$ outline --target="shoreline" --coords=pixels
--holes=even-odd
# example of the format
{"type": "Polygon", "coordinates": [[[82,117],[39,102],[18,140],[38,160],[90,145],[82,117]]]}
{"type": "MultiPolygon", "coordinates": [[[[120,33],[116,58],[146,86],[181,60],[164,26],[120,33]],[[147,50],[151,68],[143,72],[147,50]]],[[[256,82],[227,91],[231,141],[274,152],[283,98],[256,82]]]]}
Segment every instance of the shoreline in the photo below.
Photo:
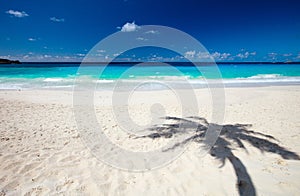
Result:
{"type": "MultiPolygon", "coordinates": [[[[221,88],[228,89],[232,89],[247,88],[245,89],[254,88],[259,88],[278,87],[299,87],[300,85],[300,84],[263,84],[259,85],[230,85],[222,87],[211,87],[216,89],[221,88]]],[[[63,87],[59,87],[59,88],[54,87],[52,88],[13,88],[1,89],[0,87],[0,92],[11,91],[49,91],[68,92],[72,92],[74,91],[74,87],[67,88],[63,87]]],[[[176,88],[173,90],[199,90],[208,89],[210,88],[204,87],[197,87],[195,88],[176,88]]],[[[161,91],[166,91],[166,89],[144,89],[140,90],[140,89],[136,91],[142,92],[161,91]]],[[[105,88],[107,89],[100,89],[94,91],[96,92],[112,92],[115,90],[113,89],[105,88]]],[[[126,89],[122,90],[118,90],[120,91],[127,92],[128,90],[129,89],[126,89]]],[[[82,91],[86,91],[84,90],[79,90],[82,91]]]]}
{"type": "MultiPolygon", "coordinates": [[[[219,80],[207,79],[187,79],[183,77],[173,77],[171,81],[169,76],[167,79],[156,78],[134,79],[103,79],[99,80],[93,79],[86,79],[81,82],[77,84],[84,88],[84,83],[91,85],[95,85],[97,91],[102,91],[113,90],[117,84],[119,89],[123,88],[125,91],[134,87],[142,85],[143,87],[142,91],[160,90],[164,90],[166,85],[170,86],[175,89],[181,89],[179,90],[190,89],[200,89],[207,88],[208,83],[211,88],[242,88],[257,87],[280,86],[300,86],[300,77],[287,77],[280,79],[257,79],[245,78],[225,79],[219,80]]],[[[73,91],[75,84],[76,79],[64,78],[54,78],[18,79],[14,80],[12,78],[10,82],[5,82],[5,78],[2,82],[0,77],[0,91],[11,90],[64,90],[73,91]]]]}

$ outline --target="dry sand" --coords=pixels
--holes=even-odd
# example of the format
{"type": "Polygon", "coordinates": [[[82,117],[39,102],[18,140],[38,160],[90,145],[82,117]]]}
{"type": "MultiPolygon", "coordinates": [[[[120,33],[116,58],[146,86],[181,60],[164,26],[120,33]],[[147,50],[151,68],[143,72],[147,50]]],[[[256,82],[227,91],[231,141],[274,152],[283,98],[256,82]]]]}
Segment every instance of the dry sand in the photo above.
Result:
{"type": "MultiPolygon", "coordinates": [[[[300,195],[300,162],[294,153],[300,154],[300,100],[300,86],[281,86],[279,87],[226,88],[226,109],[224,124],[228,130],[222,138],[231,137],[229,145],[220,140],[218,144],[221,148],[203,157],[198,154],[200,146],[197,142],[191,142],[187,150],[173,162],[164,167],[144,172],[130,172],[114,168],[99,161],[83,143],[75,122],[72,107],[72,92],[64,91],[29,90],[25,91],[0,91],[0,103],[1,107],[0,116],[0,195],[52,195],[56,194],[73,195],[201,195],[239,195],[239,188],[243,192],[243,182],[238,186],[237,181],[242,181],[247,177],[236,173],[235,169],[246,171],[250,176],[256,195],[300,195]],[[244,148],[234,142],[235,131],[243,130],[241,140],[249,140],[243,142],[244,148]],[[246,133],[247,129],[272,136],[278,140],[258,135],[251,137],[251,133],[246,133]],[[238,159],[230,159],[229,153],[233,153],[238,159]],[[253,127],[245,127],[237,124],[251,124],[253,127]],[[225,165],[220,161],[224,157],[225,165]],[[242,163],[243,167],[234,163],[242,163]]],[[[110,108],[111,92],[97,92],[95,98],[95,109],[100,124],[112,141],[125,148],[146,151],[153,148],[159,148],[169,138],[161,138],[153,139],[149,138],[133,139],[129,134],[120,133],[118,123],[115,122],[110,108]]],[[[166,107],[166,116],[175,116],[180,117],[180,108],[174,99],[164,91],[136,93],[129,106],[131,117],[141,124],[147,124],[152,101],[156,96],[166,107]]],[[[211,109],[209,95],[206,90],[197,90],[200,110],[199,116],[203,117],[210,121],[211,109]]]]}

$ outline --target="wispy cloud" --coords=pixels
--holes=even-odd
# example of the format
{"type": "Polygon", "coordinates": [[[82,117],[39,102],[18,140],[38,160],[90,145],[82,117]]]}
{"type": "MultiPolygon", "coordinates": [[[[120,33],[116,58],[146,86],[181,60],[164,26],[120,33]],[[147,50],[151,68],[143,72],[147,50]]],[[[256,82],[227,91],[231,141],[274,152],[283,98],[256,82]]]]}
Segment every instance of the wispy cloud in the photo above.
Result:
{"type": "Polygon", "coordinates": [[[122,26],[121,31],[124,32],[132,32],[137,31],[140,27],[139,26],[134,23],[136,22],[128,23],[128,22],[122,26]]]}
{"type": "Polygon", "coordinates": [[[255,50],[254,52],[250,52],[246,51],[247,52],[237,54],[236,57],[239,57],[241,59],[246,59],[251,56],[255,56],[256,54],[255,50]]]}
{"type": "Polygon", "coordinates": [[[50,20],[54,22],[65,22],[65,20],[66,19],[62,18],[51,17],[50,20]]]}
{"type": "Polygon", "coordinates": [[[11,55],[4,55],[0,56],[0,58],[5,59],[11,59],[11,55]]]}
{"type": "Polygon", "coordinates": [[[86,56],[84,55],[86,54],[78,53],[77,56],[82,57],[86,56]]]}
{"type": "Polygon", "coordinates": [[[32,42],[37,40],[34,38],[27,38],[29,39],[27,40],[32,42]]]}
{"type": "Polygon", "coordinates": [[[196,52],[194,49],[193,51],[189,51],[185,52],[185,56],[184,54],[185,58],[194,58],[194,57],[196,53],[196,52]]]}
{"type": "Polygon", "coordinates": [[[228,58],[232,55],[229,53],[224,53],[216,52],[212,53],[199,51],[200,52],[198,52],[194,50],[190,50],[190,51],[185,52],[184,57],[187,58],[191,58],[197,60],[203,61],[212,60],[228,60],[228,58]]]}
{"type": "Polygon", "coordinates": [[[6,11],[6,13],[11,15],[15,17],[21,18],[24,17],[29,16],[26,12],[22,11],[21,11],[10,10],[6,11]]]}
{"type": "Polygon", "coordinates": [[[284,57],[289,57],[293,55],[292,53],[286,53],[288,54],[283,54],[284,57]]]}
{"type": "Polygon", "coordinates": [[[25,55],[21,58],[26,59],[27,59],[31,56],[28,55],[25,55]]]}
{"type": "Polygon", "coordinates": [[[141,37],[137,37],[136,39],[140,41],[147,41],[148,39],[141,37]]]}
{"type": "Polygon", "coordinates": [[[66,55],[55,55],[47,53],[43,54],[41,54],[29,52],[30,53],[15,55],[14,56],[8,55],[0,55],[0,58],[2,58],[14,60],[19,60],[23,62],[38,62],[42,61],[49,62],[59,62],[63,61],[74,62],[79,62],[81,61],[83,57],[79,55],[74,54],[66,55]]]}
{"type": "Polygon", "coordinates": [[[211,56],[217,60],[226,60],[231,54],[230,53],[226,53],[214,52],[211,56]]]}
{"type": "Polygon", "coordinates": [[[98,53],[94,55],[97,55],[95,56],[101,57],[105,55],[103,54],[107,52],[105,51],[107,50],[99,49],[95,51],[98,53]]]}
{"type": "Polygon", "coordinates": [[[268,55],[269,59],[273,61],[277,60],[277,56],[278,54],[274,52],[270,52],[272,53],[268,53],[268,55]]]}
{"type": "Polygon", "coordinates": [[[238,57],[242,59],[248,58],[249,56],[249,52],[244,52],[246,53],[241,53],[237,54],[237,58],[238,57]]]}
{"type": "MultiPolygon", "coordinates": [[[[198,58],[202,60],[205,59],[212,59],[213,55],[212,55],[208,52],[198,52],[197,55],[198,58]]],[[[220,54],[219,52],[218,54],[220,54]]]]}
{"type": "Polygon", "coordinates": [[[154,30],[150,30],[145,32],[147,34],[158,34],[158,31],[154,30]]]}

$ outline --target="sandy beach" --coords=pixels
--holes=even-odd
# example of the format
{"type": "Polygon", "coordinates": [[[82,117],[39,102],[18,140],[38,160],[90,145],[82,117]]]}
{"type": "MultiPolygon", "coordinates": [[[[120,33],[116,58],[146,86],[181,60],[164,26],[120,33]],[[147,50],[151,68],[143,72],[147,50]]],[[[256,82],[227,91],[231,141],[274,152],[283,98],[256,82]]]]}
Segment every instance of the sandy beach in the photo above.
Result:
{"type": "MultiPolygon", "coordinates": [[[[160,168],[142,172],[133,172],[116,169],[98,160],[82,142],[81,134],[77,127],[72,107],[72,91],[46,90],[0,91],[0,134],[0,195],[53,195],[57,194],[70,195],[201,195],[238,195],[250,186],[251,192],[260,195],[300,195],[300,162],[299,158],[300,150],[300,121],[299,117],[300,109],[300,86],[273,86],[269,87],[225,88],[226,101],[225,114],[223,125],[225,128],[216,144],[216,148],[205,156],[198,156],[200,144],[194,140],[189,143],[185,152],[168,165],[160,168]]],[[[107,136],[115,143],[125,148],[141,151],[146,151],[158,148],[171,138],[160,135],[156,138],[147,137],[143,138],[134,138],[128,133],[122,133],[112,114],[110,104],[112,92],[104,91],[95,93],[95,110],[99,123],[107,136]]],[[[146,124],[152,102],[156,96],[166,107],[166,113],[161,117],[176,117],[198,123],[198,119],[180,115],[181,111],[176,102],[166,91],[136,92],[129,108],[131,117],[141,124],[146,124]]],[[[209,93],[204,88],[196,91],[200,109],[199,117],[205,118],[210,123],[211,109],[209,93]]]]}

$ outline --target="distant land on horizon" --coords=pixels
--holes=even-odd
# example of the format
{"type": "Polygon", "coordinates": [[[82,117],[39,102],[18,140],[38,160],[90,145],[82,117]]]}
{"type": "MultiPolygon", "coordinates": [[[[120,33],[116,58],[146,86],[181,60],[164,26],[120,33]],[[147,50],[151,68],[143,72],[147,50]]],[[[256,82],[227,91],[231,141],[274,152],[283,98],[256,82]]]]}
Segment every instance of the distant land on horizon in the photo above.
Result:
{"type": "Polygon", "coordinates": [[[20,64],[22,63],[18,60],[14,60],[4,59],[0,58],[0,64],[20,64]]]}
{"type": "Polygon", "coordinates": [[[300,64],[300,62],[294,62],[290,61],[282,62],[259,61],[238,62],[233,62],[225,61],[227,62],[222,61],[218,62],[219,61],[213,62],[166,62],[150,62],[128,61],[122,61],[102,62],[55,62],[21,62],[18,60],[14,60],[4,59],[0,58],[0,64],[104,64],[108,64],[108,63],[113,65],[126,64],[134,64],[145,63],[151,65],[157,65],[163,63],[174,65],[187,65],[192,64],[192,63],[196,65],[209,64],[214,64],[212,63],[221,64],[300,64]]]}
{"type": "Polygon", "coordinates": [[[262,61],[250,61],[246,62],[238,61],[234,62],[233,60],[232,62],[226,61],[227,62],[222,61],[218,62],[219,61],[213,62],[182,62],[178,61],[170,62],[163,62],[165,61],[159,62],[155,62],[151,61],[147,62],[139,61],[121,61],[103,62],[65,62],[61,61],[63,62],[21,62],[24,64],[109,64],[107,63],[114,64],[137,64],[139,63],[154,64],[152,65],[164,63],[169,64],[176,64],[174,65],[181,64],[192,64],[190,63],[199,64],[214,64],[212,63],[221,64],[300,64],[300,61],[298,62],[295,61],[291,62],[290,61],[286,62],[278,61],[280,62],[262,61]]]}

